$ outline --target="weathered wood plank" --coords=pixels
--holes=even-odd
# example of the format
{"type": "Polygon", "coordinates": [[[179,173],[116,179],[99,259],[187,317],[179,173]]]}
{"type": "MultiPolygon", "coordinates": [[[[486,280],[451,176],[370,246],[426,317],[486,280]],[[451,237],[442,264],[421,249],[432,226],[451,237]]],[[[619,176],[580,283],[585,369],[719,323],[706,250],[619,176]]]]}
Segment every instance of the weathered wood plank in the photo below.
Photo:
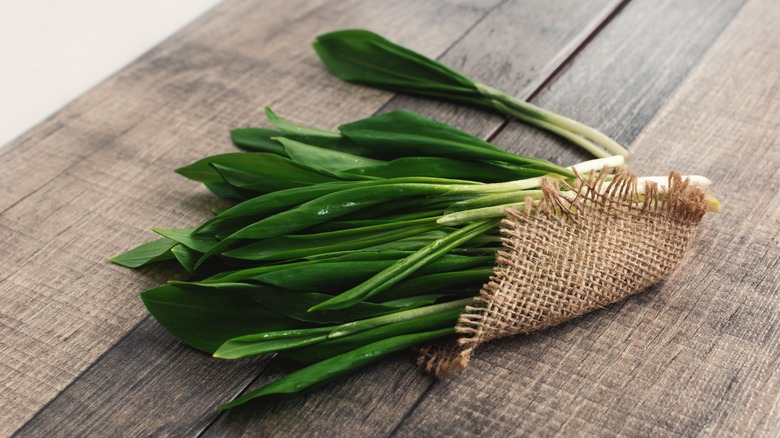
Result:
{"type": "MultiPolygon", "coordinates": [[[[369,115],[392,96],[372,90],[329,86],[332,79],[315,60],[297,62],[312,57],[308,44],[317,33],[359,24],[387,33],[405,24],[396,37],[416,41],[415,48],[436,56],[448,48],[452,34],[469,27],[495,2],[327,2],[294,0],[269,2],[241,1],[225,3],[8,146],[0,150],[0,228],[4,242],[0,286],[3,302],[0,312],[0,379],[4,384],[0,436],[17,429],[146,315],[136,293],[176,274],[163,267],[136,273],[107,263],[107,258],[153,237],[146,229],[153,224],[165,227],[186,226],[206,217],[215,201],[200,188],[173,174],[171,170],[207,154],[232,150],[226,135],[230,127],[257,123],[263,104],[292,102],[302,108],[299,114],[313,124],[329,126],[369,115]]],[[[63,432],[61,416],[47,426],[63,432]]],[[[211,404],[201,406],[201,412],[209,413],[211,404]]],[[[126,421],[134,421],[128,407],[126,421]]],[[[125,376],[132,380],[138,368],[125,376]]]]}
{"type": "MultiPolygon", "coordinates": [[[[655,115],[725,26],[740,9],[744,1],[680,2],[666,0],[660,2],[632,1],[611,24],[542,92],[533,100],[536,104],[598,128],[629,148],[638,134],[655,115]]],[[[545,157],[564,165],[591,158],[581,150],[525,125],[513,122],[494,139],[495,143],[508,150],[545,157]]]]}
{"type": "MultiPolygon", "coordinates": [[[[139,433],[154,431],[191,431],[201,427],[204,418],[211,418],[213,414],[208,411],[218,399],[218,394],[227,397],[234,393],[230,385],[204,392],[191,385],[182,385],[174,390],[169,386],[153,385],[144,380],[127,391],[128,381],[133,382],[146,372],[145,365],[152,361],[155,373],[167,374],[167,368],[199,366],[201,357],[193,352],[183,349],[154,362],[146,352],[130,358],[126,357],[126,352],[141,345],[149,329],[144,322],[139,328],[125,338],[21,430],[25,433],[50,433],[56,430],[71,433],[88,430],[101,432],[122,431],[129,427],[139,433]],[[162,419],[145,419],[142,425],[138,425],[138,417],[142,415],[143,402],[128,406],[122,403],[124,396],[136,400],[149,398],[155,400],[163,399],[172,392],[179,398],[190,396],[197,399],[196,403],[168,405],[169,412],[179,414],[162,419]],[[113,372],[116,363],[125,360],[127,371],[113,378],[110,387],[103,387],[110,394],[116,394],[87,403],[83,401],[79,403],[80,421],[71,423],[66,427],[61,424],[62,418],[71,416],[74,401],[93,394],[90,388],[92,383],[113,372]],[[93,424],[92,419],[100,421],[100,426],[93,424]]],[[[332,399],[325,404],[334,412],[342,412],[351,406],[359,408],[376,404],[374,391],[358,390],[376,383],[376,372],[386,377],[382,379],[382,391],[387,392],[386,381],[394,382],[391,398],[385,398],[370,420],[386,422],[404,414],[405,410],[396,409],[399,405],[412,406],[421,391],[428,387],[429,381],[414,370],[407,361],[403,361],[404,368],[400,372],[392,361],[378,369],[369,370],[361,376],[365,383],[346,387],[342,403],[334,404],[332,399]],[[396,413],[392,415],[381,415],[390,409],[395,409],[396,413]],[[397,403],[386,403],[393,399],[397,403]]],[[[578,33],[569,28],[547,29],[540,16],[525,17],[528,27],[538,31],[527,31],[526,35],[545,34],[549,45],[546,54],[538,55],[534,61],[540,65],[531,64],[523,74],[531,75],[525,81],[539,79],[532,74],[534,69],[543,70],[548,56],[555,55],[554,49],[567,45],[578,33]]],[[[604,5],[593,4],[589,6],[582,5],[574,16],[579,24],[574,29],[592,27],[593,17],[602,17],[605,12],[604,5]]],[[[451,114],[464,114],[447,107],[440,108],[427,101],[411,102],[413,106],[419,108],[439,108],[433,113],[452,118],[451,114]]],[[[476,62],[471,68],[471,73],[476,73],[489,80],[501,81],[502,77],[491,70],[485,71],[489,66],[476,62]]],[[[489,126],[483,126],[475,120],[466,119],[467,128],[482,129],[487,132],[501,120],[492,115],[493,121],[489,126]]],[[[225,372],[225,378],[240,380],[246,377],[239,370],[230,369],[225,372]]],[[[471,40],[471,44],[483,44],[484,34],[478,34],[471,40]]],[[[297,101],[280,99],[280,105],[290,104],[295,112],[297,101]]],[[[303,60],[322,71],[315,59],[303,60]]],[[[377,426],[366,420],[364,430],[371,430],[377,426]]],[[[534,8],[538,13],[547,14],[554,12],[543,8],[534,8]]],[[[333,78],[334,83],[347,90],[356,88],[341,84],[333,78]]],[[[505,77],[500,85],[514,87],[505,77]]],[[[162,64],[171,62],[164,59],[150,62],[162,64]]],[[[203,109],[202,117],[211,117],[210,113],[203,109]]],[[[247,111],[247,118],[255,117],[253,111],[247,111]]],[[[299,416],[295,411],[288,411],[286,415],[299,416]]],[[[164,78],[165,83],[174,83],[170,78],[164,78]]],[[[397,422],[397,418],[388,423],[391,427],[397,422]]],[[[512,82],[523,75],[518,75],[510,78],[512,82]]],[[[382,103],[381,99],[376,99],[377,108],[382,103]]],[[[307,111],[309,107],[302,107],[297,114],[301,111],[307,111]]],[[[326,401],[331,397],[324,397],[318,403],[326,401]]],[[[483,114],[473,110],[467,109],[474,114],[483,114]]],[[[305,114],[296,117],[313,117],[305,114]]],[[[608,5],[607,12],[615,6],[608,5]]],[[[138,69],[150,69],[148,65],[138,69]]],[[[187,49],[185,55],[192,55],[187,49]]],[[[215,369],[222,369],[215,363],[215,369]]],[[[177,56],[172,53],[164,56],[177,56]]],[[[380,98],[388,95],[378,94],[380,98]]]]}
{"type": "Polygon", "coordinates": [[[255,358],[244,363],[228,362],[217,364],[211,356],[194,351],[171,336],[151,317],[146,317],[129,334],[114,345],[105,355],[58,395],[39,415],[15,432],[20,436],[104,436],[111,434],[127,436],[169,435],[194,436],[214,419],[216,414],[203,404],[203,397],[192,397],[191,394],[214,394],[239,393],[254,379],[254,371],[266,366],[269,358],[255,358]],[[117,418],[117,405],[122,405],[121,416],[117,418]],[[171,366],[171,359],[179,359],[177,366],[171,366]]]}
{"type": "MultiPolygon", "coordinates": [[[[725,205],[725,214],[706,218],[696,242],[680,269],[666,282],[620,304],[544,332],[487,345],[472,361],[470,368],[437,384],[398,430],[399,436],[446,436],[491,433],[540,436],[558,435],[637,436],[679,435],[774,436],[780,428],[780,346],[778,342],[778,311],[780,244],[780,144],[777,121],[780,117],[779,35],[780,14],[772,1],[750,0],[632,145],[634,168],[641,174],[668,172],[669,168],[707,175],[717,181],[713,192],[725,205]]],[[[618,42],[656,59],[629,36],[642,31],[642,21],[629,21],[621,32],[621,23],[632,16],[632,3],[551,87],[550,93],[569,89],[567,77],[584,89],[601,89],[602,59],[618,42]]],[[[649,23],[653,33],[661,30],[663,37],[682,42],[672,29],[676,14],[659,10],[667,24],[649,23]]],[[[712,17],[702,12],[683,22],[696,27],[697,17],[712,17]]],[[[617,136],[631,136],[636,127],[631,124],[617,136]]],[[[738,9],[737,5],[723,4],[722,15],[738,9]]],[[[550,97],[548,102],[565,102],[563,98],[550,97]]],[[[638,115],[646,107],[641,97],[638,115]]],[[[610,61],[611,69],[620,69],[618,63],[610,61]]],[[[640,15],[645,20],[652,11],[640,15]]],[[[598,108],[593,120],[599,120],[598,108]]]]}

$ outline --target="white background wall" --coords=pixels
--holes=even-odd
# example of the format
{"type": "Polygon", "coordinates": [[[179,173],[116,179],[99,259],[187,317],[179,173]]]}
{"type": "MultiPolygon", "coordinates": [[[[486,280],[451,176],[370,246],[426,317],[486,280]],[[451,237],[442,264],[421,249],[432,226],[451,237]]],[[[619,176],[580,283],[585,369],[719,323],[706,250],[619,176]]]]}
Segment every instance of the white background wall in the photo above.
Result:
{"type": "Polygon", "coordinates": [[[0,0],[0,148],[5,144],[127,64],[218,3],[216,0],[0,0]]]}

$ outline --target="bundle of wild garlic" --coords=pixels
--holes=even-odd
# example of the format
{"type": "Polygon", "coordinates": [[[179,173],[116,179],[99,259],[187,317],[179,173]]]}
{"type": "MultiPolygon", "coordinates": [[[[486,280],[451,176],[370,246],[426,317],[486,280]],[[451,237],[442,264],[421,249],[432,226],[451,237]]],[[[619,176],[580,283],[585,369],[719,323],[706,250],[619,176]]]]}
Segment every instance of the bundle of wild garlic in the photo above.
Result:
{"type": "Polygon", "coordinates": [[[593,142],[620,154],[563,168],[546,161],[508,153],[487,142],[439,122],[401,110],[342,125],[335,132],[294,124],[266,111],[273,128],[245,128],[232,130],[233,143],[247,151],[210,156],[176,171],[184,176],[204,184],[219,197],[239,201],[193,229],[153,229],[162,237],[112,259],[115,263],[134,268],[158,261],[175,260],[193,277],[191,281],[174,281],[140,295],[151,314],[174,335],[192,346],[229,360],[274,352],[308,366],[220,407],[229,408],[259,397],[296,393],[363,366],[393,352],[453,334],[456,322],[490,276],[501,241],[497,224],[507,208],[516,208],[540,198],[542,177],[556,179],[565,191],[577,173],[598,172],[623,166],[625,150],[595,130],[537,108],[469,80],[431,60],[364,31],[347,31],[320,36],[314,46],[329,68],[343,78],[385,88],[489,106],[555,132],[601,156],[608,155],[593,142]]]}

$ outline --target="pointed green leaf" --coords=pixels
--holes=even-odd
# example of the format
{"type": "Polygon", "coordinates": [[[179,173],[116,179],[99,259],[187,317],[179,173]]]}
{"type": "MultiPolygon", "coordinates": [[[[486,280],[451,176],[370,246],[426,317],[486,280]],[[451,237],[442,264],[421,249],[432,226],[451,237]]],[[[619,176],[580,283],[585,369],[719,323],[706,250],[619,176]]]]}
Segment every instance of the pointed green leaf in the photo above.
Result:
{"type": "Polygon", "coordinates": [[[315,334],[293,337],[266,340],[262,339],[258,340],[256,335],[247,335],[238,337],[228,340],[223,344],[214,352],[213,356],[217,358],[228,359],[237,359],[303,347],[322,342],[328,339],[327,333],[315,334]]]}
{"type": "Polygon", "coordinates": [[[110,259],[114,263],[130,268],[136,268],[144,266],[150,263],[159,261],[170,260],[174,258],[173,254],[169,251],[178,244],[176,241],[166,238],[162,238],[149,242],[145,243],[131,250],[110,259]]]}
{"type": "Polygon", "coordinates": [[[350,309],[330,311],[321,311],[309,312],[308,309],[318,303],[332,296],[314,292],[294,292],[269,286],[263,287],[258,287],[243,289],[241,293],[268,308],[272,309],[289,317],[300,321],[321,324],[338,324],[387,314],[399,310],[396,306],[371,303],[362,303],[350,309]]]}
{"type": "Polygon", "coordinates": [[[450,234],[427,245],[411,255],[398,261],[394,264],[363,283],[311,308],[309,311],[346,309],[388,288],[410,276],[421,268],[444,255],[450,250],[458,247],[472,239],[497,227],[497,222],[493,221],[474,222],[450,234]]]}
{"type": "Polygon", "coordinates": [[[178,229],[170,229],[152,228],[153,231],[169,239],[179,243],[194,250],[202,253],[207,251],[219,242],[212,237],[207,235],[197,235],[193,234],[194,228],[178,229]]]}
{"type": "MultiPolygon", "coordinates": [[[[357,167],[376,166],[384,163],[384,161],[371,159],[356,155],[315,146],[311,146],[288,138],[278,138],[278,140],[284,147],[286,154],[293,160],[299,163],[333,172],[338,172],[357,167]]],[[[408,175],[411,176],[421,176],[419,175],[408,175]]]]}
{"type": "Polygon", "coordinates": [[[236,293],[223,292],[201,287],[181,285],[166,285],[146,291],[140,295],[146,307],[156,320],[175,336],[193,347],[212,353],[223,343],[229,339],[247,334],[301,327],[299,322],[267,309],[248,298],[236,293]]]}
{"type": "Polygon", "coordinates": [[[313,43],[314,49],[328,69],[335,75],[345,81],[367,85],[392,91],[435,97],[457,97],[461,100],[473,103],[482,103],[485,99],[474,86],[474,82],[455,71],[425,56],[395,44],[376,34],[365,30],[344,30],[318,36],[313,43]]]}
{"type": "Polygon", "coordinates": [[[348,172],[363,175],[386,178],[393,178],[409,176],[423,176],[454,179],[467,179],[486,183],[511,181],[546,175],[549,171],[504,164],[473,160],[469,161],[440,157],[403,157],[379,165],[368,167],[358,167],[346,170],[348,172]]]}
{"type": "Polygon", "coordinates": [[[296,124],[277,115],[268,107],[266,107],[266,115],[270,122],[282,132],[284,138],[295,140],[310,145],[367,157],[368,150],[355,144],[350,140],[344,137],[338,132],[324,130],[303,125],[296,124]]]}
{"type": "Polygon", "coordinates": [[[326,139],[332,141],[338,141],[342,136],[337,132],[324,130],[317,128],[296,124],[282,118],[275,114],[270,107],[266,107],[265,112],[268,119],[276,128],[280,130],[285,137],[296,139],[300,141],[313,140],[316,145],[319,140],[326,139]]]}
{"type": "Polygon", "coordinates": [[[250,152],[266,152],[281,155],[285,155],[284,148],[276,141],[272,139],[281,136],[281,132],[270,129],[262,128],[236,128],[231,131],[231,138],[235,146],[250,152]]]}
{"type": "Polygon", "coordinates": [[[246,260],[267,261],[299,258],[336,251],[353,250],[381,244],[416,235],[443,227],[435,223],[436,217],[392,223],[313,234],[297,234],[285,236],[280,236],[251,243],[222,253],[226,257],[246,260]]]}
{"type": "Polygon", "coordinates": [[[361,303],[350,309],[331,311],[311,312],[307,310],[315,304],[332,296],[315,292],[300,292],[263,284],[229,283],[207,283],[203,282],[189,283],[182,282],[173,284],[188,287],[200,287],[213,289],[215,293],[238,293],[249,298],[264,307],[299,321],[321,324],[339,324],[387,314],[398,311],[398,306],[370,303],[361,303]]]}
{"type": "Polygon", "coordinates": [[[424,156],[471,160],[501,161],[524,167],[528,167],[567,176],[573,176],[571,171],[541,159],[530,158],[506,152],[485,141],[450,126],[414,113],[403,111],[394,111],[389,113],[339,126],[340,133],[360,145],[393,156],[424,156]]]}
{"type": "Polygon", "coordinates": [[[225,181],[223,175],[228,174],[233,180],[228,179],[229,183],[241,188],[267,192],[284,188],[296,187],[338,180],[339,178],[331,173],[322,171],[293,161],[287,158],[272,153],[258,153],[241,152],[216,155],[199,160],[187,166],[177,169],[176,172],[190,179],[205,183],[221,183],[225,181]],[[215,164],[222,171],[222,176],[215,168],[215,164]]]}

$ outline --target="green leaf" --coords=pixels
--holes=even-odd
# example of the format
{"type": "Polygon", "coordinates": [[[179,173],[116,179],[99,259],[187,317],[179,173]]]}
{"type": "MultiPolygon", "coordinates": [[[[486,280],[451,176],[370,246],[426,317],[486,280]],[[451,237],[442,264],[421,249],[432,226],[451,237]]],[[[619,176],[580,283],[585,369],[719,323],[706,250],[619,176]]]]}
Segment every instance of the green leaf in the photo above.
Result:
{"type": "Polygon", "coordinates": [[[391,183],[357,187],[327,194],[308,202],[268,217],[239,230],[224,240],[225,246],[238,239],[250,239],[259,240],[294,233],[325,222],[335,219],[371,206],[416,196],[441,195],[450,191],[452,187],[448,185],[411,183],[391,183]]]}
{"type": "Polygon", "coordinates": [[[367,150],[355,144],[350,140],[344,137],[338,132],[324,130],[294,123],[278,116],[268,107],[266,107],[266,115],[270,122],[280,130],[285,138],[295,140],[310,145],[362,156],[366,156],[367,150]]]}
{"type": "MultiPolygon", "coordinates": [[[[315,146],[311,146],[288,138],[278,138],[278,140],[284,147],[286,154],[293,160],[299,163],[333,172],[338,172],[357,167],[370,166],[376,166],[384,163],[384,161],[376,160],[356,155],[315,146]]],[[[422,176],[420,175],[408,175],[411,176],[422,176]]]]}
{"type": "Polygon", "coordinates": [[[463,309],[456,309],[432,314],[425,317],[408,320],[370,329],[346,336],[325,340],[316,344],[283,352],[284,356],[295,361],[308,364],[318,362],[329,358],[384,339],[409,334],[451,327],[455,326],[463,309]]]}
{"type": "Polygon", "coordinates": [[[303,267],[323,263],[327,264],[334,263],[338,264],[344,262],[348,264],[355,263],[389,260],[394,261],[409,254],[405,252],[383,251],[373,251],[369,252],[352,252],[342,255],[319,258],[315,260],[308,260],[289,262],[282,264],[258,266],[232,271],[225,271],[214,275],[200,282],[232,283],[249,280],[253,280],[257,276],[270,272],[298,267],[303,267]]]}
{"type": "Polygon", "coordinates": [[[361,146],[395,156],[426,156],[470,160],[502,161],[524,167],[551,172],[567,176],[573,176],[571,171],[541,159],[530,158],[506,152],[485,141],[450,126],[414,113],[403,111],[394,111],[389,113],[339,126],[342,134],[361,146]]]}
{"type": "Polygon", "coordinates": [[[395,259],[380,260],[354,261],[309,263],[275,270],[247,278],[292,290],[303,291],[310,291],[315,290],[326,293],[336,293],[352,287],[366,280],[394,263],[395,259]]]}
{"type": "MultiPolygon", "coordinates": [[[[359,144],[368,147],[375,148],[393,146],[390,150],[384,152],[390,155],[399,156],[439,156],[446,153],[455,153],[475,149],[479,151],[506,152],[479,138],[448,125],[409,111],[397,110],[339,126],[339,131],[345,136],[359,144]],[[422,141],[421,145],[414,144],[422,141]]],[[[450,158],[458,158],[447,155],[443,155],[450,158]]]]}
{"type": "Polygon", "coordinates": [[[313,47],[327,68],[335,75],[345,81],[367,85],[387,90],[434,97],[457,98],[462,101],[484,104],[484,98],[474,86],[474,82],[455,71],[425,56],[395,44],[376,34],[365,30],[343,30],[318,36],[313,43],[313,47]]]}
{"type": "MultiPolygon", "coordinates": [[[[212,234],[223,238],[244,227],[275,213],[292,208],[325,195],[348,189],[377,186],[395,183],[464,184],[466,182],[460,181],[418,177],[410,177],[387,180],[367,181],[337,181],[287,189],[277,191],[246,200],[220,213],[197,228],[195,234],[212,234]]],[[[451,203],[461,199],[452,199],[451,203]]],[[[424,201],[418,203],[424,206],[424,201]]]]}
{"type": "Polygon", "coordinates": [[[547,171],[524,167],[473,160],[469,161],[440,157],[403,157],[378,165],[367,167],[358,167],[346,170],[347,172],[362,175],[385,178],[393,178],[409,176],[423,176],[453,179],[467,179],[486,183],[511,181],[546,175],[547,171]]]}
{"type": "Polygon", "coordinates": [[[246,334],[302,327],[301,323],[263,307],[252,300],[240,294],[221,291],[190,285],[167,285],[145,291],[140,295],[146,307],[156,320],[177,338],[196,348],[212,353],[223,343],[229,339],[246,334]]]}
{"type": "MultiPolygon", "coordinates": [[[[213,289],[215,293],[238,293],[269,309],[299,321],[321,324],[339,324],[387,314],[398,311],[399,306],[373,303],[362,303],[350,309],[331,311],[309,312],[308,309],[315,304],[332,296],[315,292],[306,292],[292,291],[279,287],[261,284],[231,283],[192,283],[178,282],[173,284],[189,287],[201,287],[213,289]]],[[[415,303],[407,303],[406,308],[410,306],[415,303]]]]}
{"type": "Polygon", "coordinates": [[[241,293],[260,304],[299,321],[321,324],[338,324],[392,313],[398,310],[397,306],[372,303],[362,303],[350,309],[330,311],[319,311],[309,312],[308,309],[318,303],[332,296],[314,292],[294,292],[279,288],[261,285],[256,287],[243,289],[241,293]]]}
{"type": "MultiPolygon", "coordinates": [[[[298,348],[322,342],[328,339],[327,333],[315,333],[304,335],[283,337],[268,339],[262,337],[274,333],[260,333],[262,334],[240,336],[229,340],[224,343],[214,352],[213,356],[218,358],[227,359],[237,359],[298,348]]],[[[309,331],[314,331],[317,329],[310,329],[309,331]]]]}
{"type": "Polygon", "coordinates": [[[372,301],[381,302],[386,302],[386,300],[396,300],[408,297],[412,297],[429,292],[436,292],[446,290],[452,290],[456,288],[473,287],[472,292],[475,296],[479,291],[481,286],[487,283],[492,272],[493,268],[491,265],[456,271],[439,272],[425,275],[421,275],[407,279],[379,293],[372,297],[372,301]]]}
{"type": "Polygon", "coordinates": [[[241,192],[229,184],[225,182],[207,182],[203,183],[209,190],[217,196],[224,199],[235,200],[239,201],[253,197],[241,192]]]}
{"type": "Polygon", "coordinates": [[[265,261],[290,259],[306,257],[319,254],[364,248],[389,242],[441,228],[435,221],[436,217],[428,218],[334,231],[312,234],[301,234],[276,237],[257,241],[222,253],[224,257],[246,260],[265,261]]]}
{"type": "Polygon", "coordinates": [[[243,239],[254,240],[260,240],[294,233],[378,204],[390,202],[406,198],[418,196],[440,195],[445,194],[453,188],[449,185],[410,183],[389,183],[368,187],[364,186],[328,194],[293,208],[268,217],[245,227],[226,237],[218,244],[205,253],[196,267],[207,260],[212,256],[227,250],[230,246],[243,239]]]}
{"type": "Polygon", "coordinates": [[[450,250],[461,246],[468,241],[497,227],[497,223],[493,221],[484,221],[469,224],[453,232],[446,236],[427,245],[408,257],[402,259],[373,277],[357,286],[312,307],[309,311],[344,309],[356,304],[398,283],[434,260],[441,257],[450,250]]]}
{"type": "Polygon", "coordinates": [[[136,268],[144,266],[150,263],[159,261],[170,260],[175,258],[170,249],[177,245],[176,241],[166,238],[161,238],[141,245],[116,257],[110,258],[111,262],[130,268],[136,268]]]}
{"type": "Polygon", "coordinates": [[[276,395],[288,395],[297,393],[317,386],[374,362],[390,354],[446,336],[453,333],[454,329],[452,327],[433,331],[397,336],[372,343],[348,352],[333,357],[287,375],[266,386],[243,395],[236,399],[217,408],[219,410],[229,409],[254,399],[276,395]]]}
{"type": "Polygon", "coordinates": [[[194,250],[182,244],[175,245],[171,251],[182,267],[190,274],[195,274],[195,265],[202,255],[202,253],[194,250]]]}
{"type": "Polygon", "coordinates": [[[170,229],[152,228],[153,231],[171,240],[179,243],[198,252],[204,253],[219,242],[211,236],[193,234],[194,228],[178,229],[170,229]]]}
{"type": "Polygon", "coordinates": [[[272,124],[283,133],[284,136],[302,141],[312,140],[316,144],[323,139],[333,141],[337,141],[342,137],[338,132],[323,130],[318,128],[310,127],[293,123],[278,116],[272,111],[270,107],[266,107],[265,111],[267,117],[272,124]]]}
{"type": "Polygon", "coordinates": [[[235,146],[250,152],[266,152],[281,155],[285,155],[284,148],[276,141],[272,139],[281,136],[281,132],[265,128],[236,128],[231,131],[231,138],[235,146]]]}
{"type": "Polygon", "coordinates": [[[270,215],[301,204],[324,195],[343,189],[370,184],[375,182],[357,182],[335,181],[331,182],[280,190],[258,196],[244,201],[221,212],[216,216],[208,220],[195,230],[195,234],[211,234],[215,235],[222,234],[228,235],[246,226],[270,215]]]}
{"type": "Polygon", "coordinates": [[[239,152],[215,155],[197,161],[187,166],[177,169],[176,172],[190,179],[205,183],[222,183],[227,179],[222,176],[229,177],[227,182],[237,187],[263,192],[270,192],[276,190],[339,180],[336,176],[296,162],[276,154],[239,152]],[[215,166],[219,166],[220,172],[216,171],[215,166]]]}

